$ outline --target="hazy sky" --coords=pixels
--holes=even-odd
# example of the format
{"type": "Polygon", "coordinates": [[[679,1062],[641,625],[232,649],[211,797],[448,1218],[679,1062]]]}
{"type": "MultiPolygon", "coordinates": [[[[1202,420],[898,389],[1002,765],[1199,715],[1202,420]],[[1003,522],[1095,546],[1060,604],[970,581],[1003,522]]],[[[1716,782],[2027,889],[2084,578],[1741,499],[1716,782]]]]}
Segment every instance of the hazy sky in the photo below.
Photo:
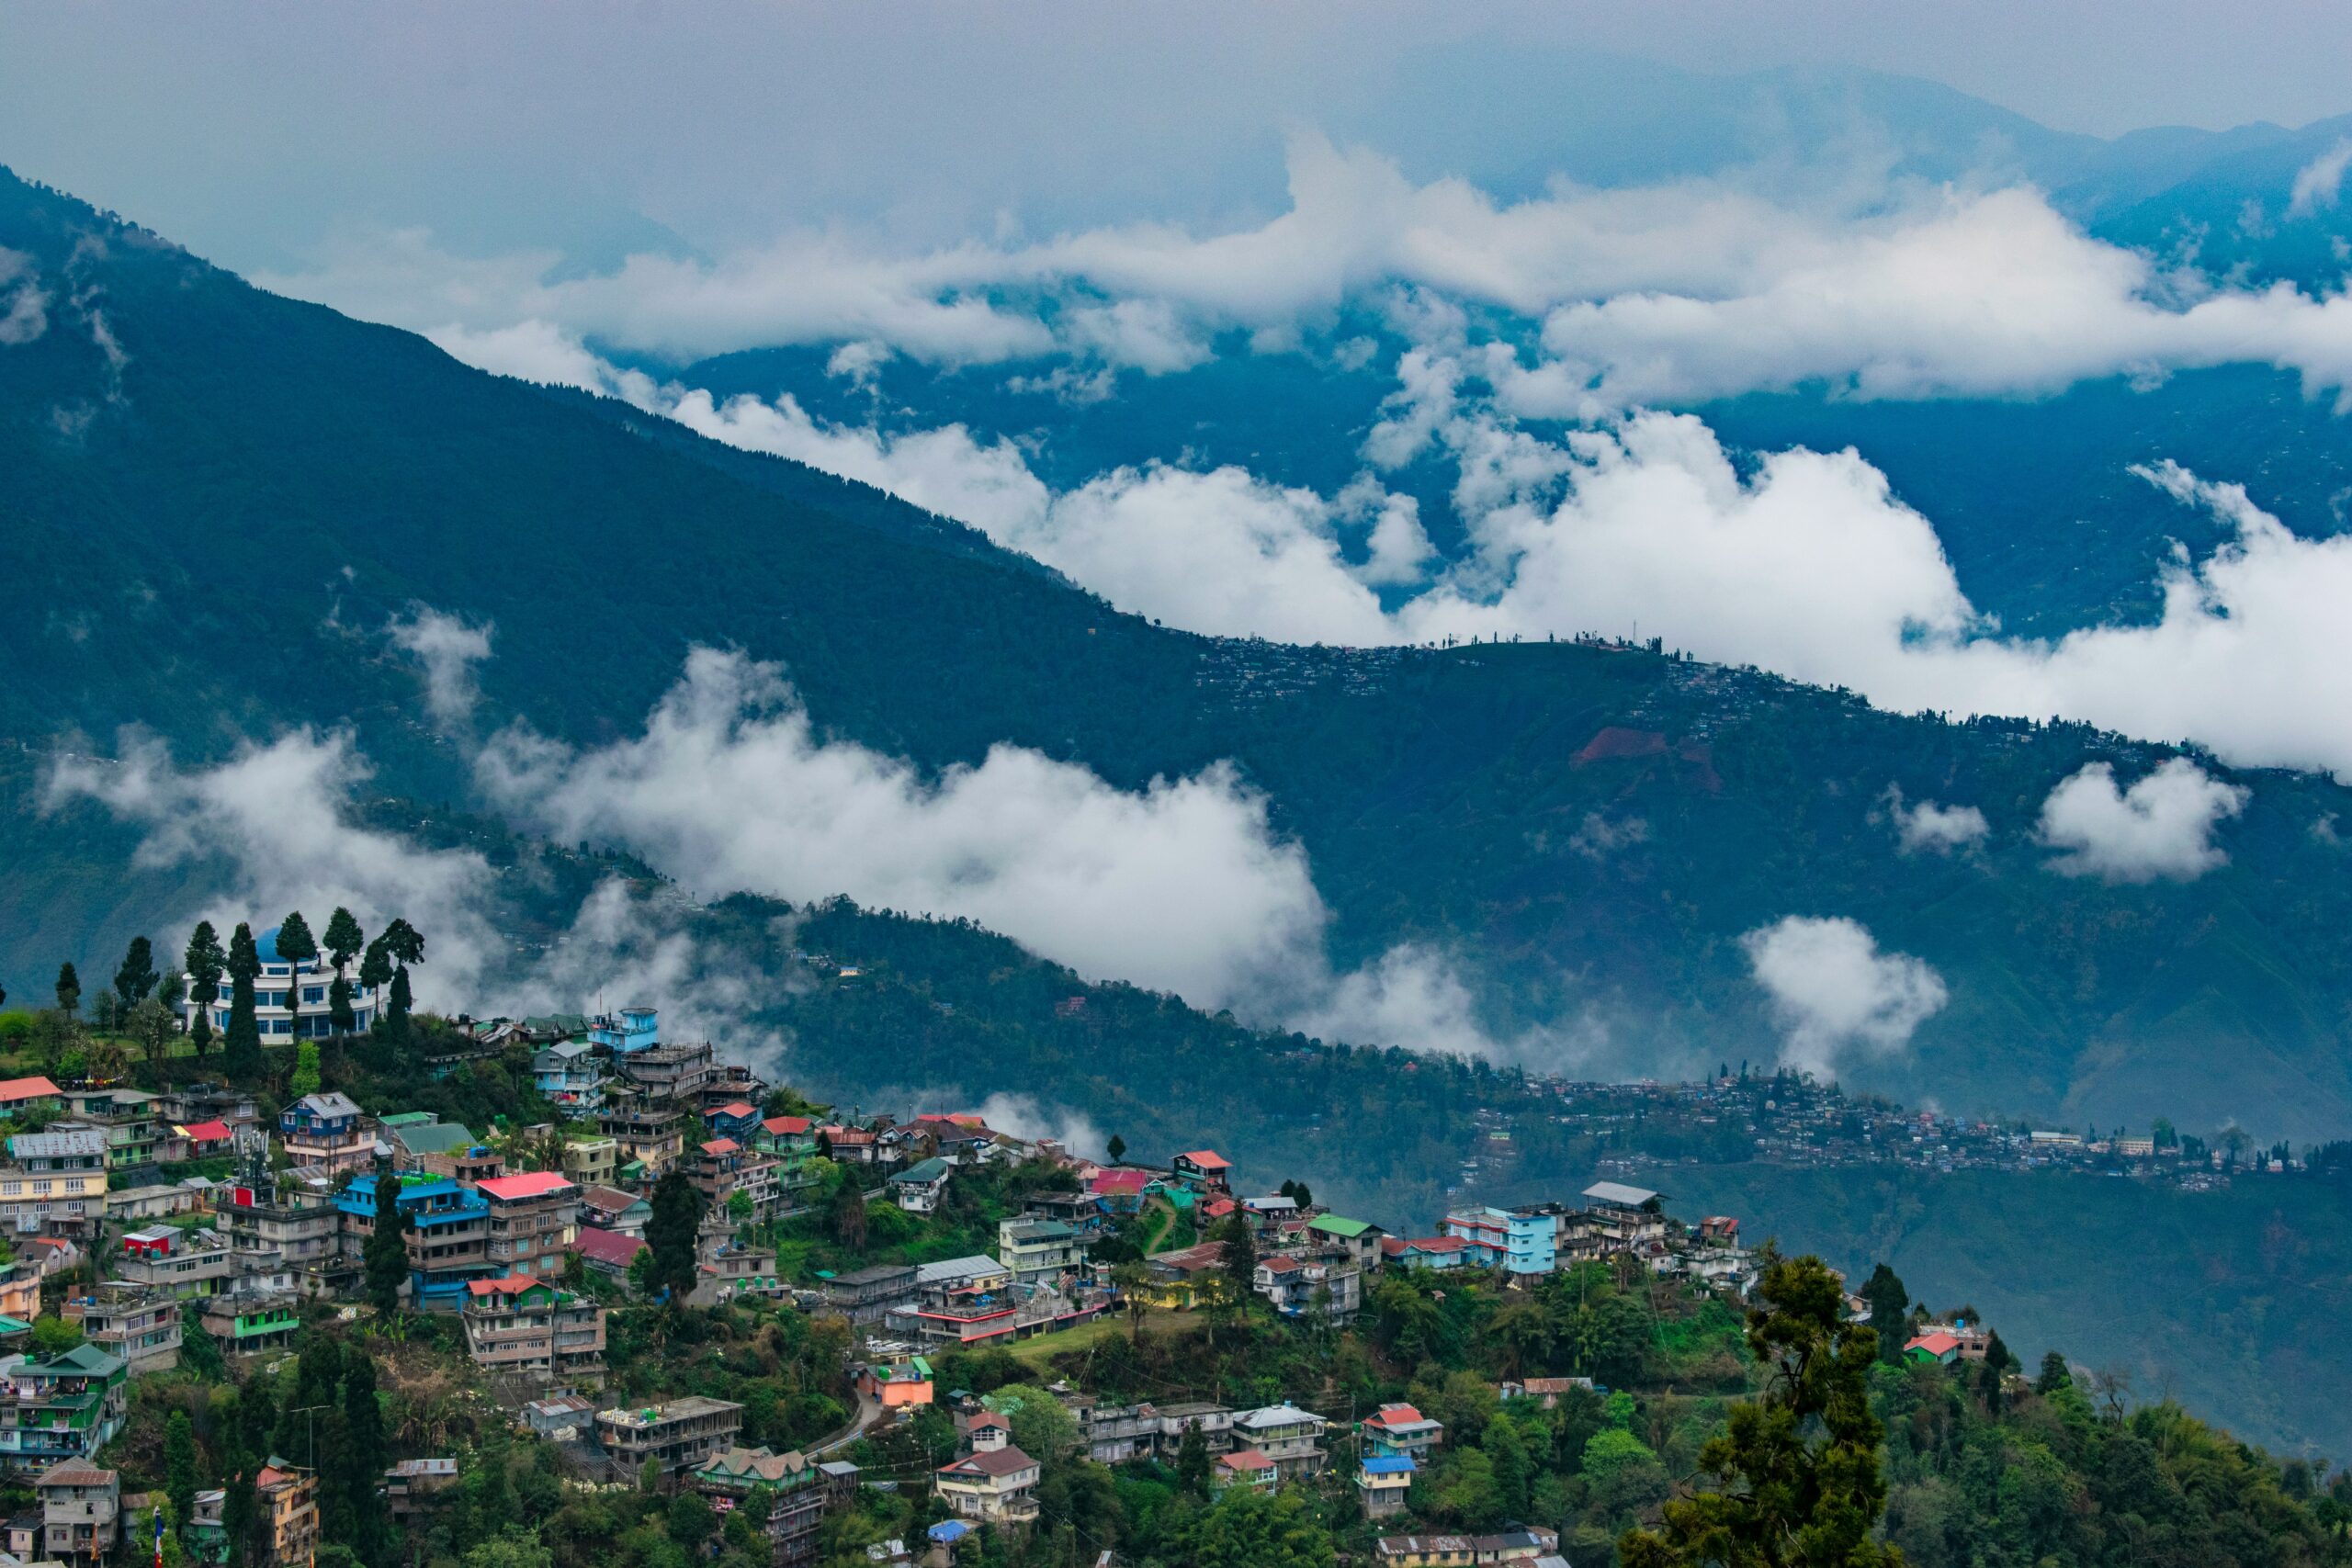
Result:
{"type": "Polygon", "coordinates": [[[0,9],[0,161],[136,217],[233,266],[289,265],[339,228],[420,225],[475,251],[546,245],[593,265],[649,244],[715,249],[757,242],[786,226],[836,220],[929,241],[1154,216],[1198,224],[1261,218],[1283,203],[1282,133],[1302,124],[1376,144],[1418,174],[1463,173],[1492,183],[1608,145],[1610,129],[1690,72],[1721,74],[1782,66],[1856,67],[1928,77],[2064,130],[2107,134],[2156,123],[2301,122],[2352,108],[2340,63],[2352,56],[2352,8],[2289,0],[2097,4],[2008,0],[1937,6],[1877,0],[1681,0],[1665,6],[1193,4],[1178,6],[471,5],[84,5],[0,9]]]}

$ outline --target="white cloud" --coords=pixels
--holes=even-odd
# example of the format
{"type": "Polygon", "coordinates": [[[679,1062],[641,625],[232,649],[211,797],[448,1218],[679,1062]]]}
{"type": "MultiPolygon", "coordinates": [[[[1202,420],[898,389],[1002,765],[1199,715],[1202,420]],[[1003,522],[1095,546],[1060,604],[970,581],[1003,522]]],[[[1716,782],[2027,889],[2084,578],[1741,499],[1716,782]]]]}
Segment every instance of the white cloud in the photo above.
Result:
{"type": "Polygon", "coordinates": [[[1782,1061],[1791,1067],[1828,1074],[1840,1055],[1856,1049],[1886,1055],[1905,1047],[1919,1025],[1948,1004],[1948,992],[1939,974],[1924,961],[1911,955],[1881,953],[1870,931],[1850,919],[1789,916],[1772,925],[1750,931],[1740,939],[1758,984],[1767,992],[1784,1037],[1782,1061]]]}
{"type": "Polygon", "coordinates": [[[2292,183],[2288,217],[2291,220],[2336,206],[2347,166],[2352,166],[2352,138],[2341,138],[2297,171],[2292,183]]]}
{"type": "Polygon", "coordinates": [[[392,645],[416,659],[421,666],[428,713],[437,728],[453,734],[469,723],[480,694],[474,666],[491,656],[493,627],[419,604],[387,623],[384,633],[392,645]]]}
{"type": "Polygon", "coordinates": [[[1106,1138],[1084,1114],[1059,1106],[1046,1107],[1031,1093],[1000,1091],[989,1095],[975,1109],[990,1129],[1025,1140],[1054,1139],[1073,1155],[1099,1160],[1107,1159],[1106,1138]]]}
{"type": "Polygon", "coordinates": [[[392,834],[356,827],[346,816],[349,795],[370,773],[346,733],[300,729],[266,745],[248,745],[217,766],[191,773],[177,768],[162,742],[126,730],[116,761],[65,757],[52,763],[43,795],[50,807],[89,797],[146,830],[136,858],[144,866],[214,861],[227,867],[223,890],[187,917],[210,919],[224,932],[244,920],[259,933],[299,907],[318,931],[334,906],[346,906],[371,932],[396,916],[407,919],[428,937],[427,961],[414,975],[420,1005],[472,1007],[481,980],[506,949],[485,908],[494,875],[483,857],[470,851],[427,851],[392,834]]]}
{"type": "Polygon", "coordinates": [[[1886,796],[1903,853],[1927,852],[1946,855],[1983,840],[1989,833],[1989,825],[1982,811],[1972,806],[1943,806],[1928,799],[1906,806],[1900,790],[1891,786],[1886,796]]]}
{"type": "Polygon", "coordinates": [[[31,255],[0,246],[0,346],[22,345],[37,340],[47,329],[49,295],[42,287],[31,255]]]}
{"type": "Polygon", "coordinates": [[[803,900],[846,894],[865,905],[970,918],[1093,976],[1123,976],[1216,1007],[1247,996],[1270,977],[1289,976],[1317,946],[1325,916],[1301,852],[1271,837],[1262,803],[1223,767],[1127,795],[1082,769],[1006,745],[980,762],[927,781],[907,764],[851,744],[821,741],[775,670],[732,654],[699,649],[637,738],[578,752],[514,728],[495,738],[479,763],[489,795],[515,817],[560,840],[625,842],[700,894],[746,889],[803,900]]]}
{"type": "MultiPolygon", "coordinates": [[[[1723,180],[1598,191],[1559,182],[1542,195],[1506,204],[1455,178],[1413,185],[1390,160],[1306,133],[1290,143],[1290,209],[1259,226],[1209,236],[1153,223],[1098,229],[1026,245],[968,243],[908,255],[840,230],[799,233],[711,262],[638,254],[609,274],[556,278],[557,257],[543,253],[474,260],[446,255],[416,230],[345,237],[309,274],[264,277],[265,286],[451,339],[538,321],[634,353],[685,358],[775,344],[855,344],[949,365],[1054,355],[1161,374],[1199,363],[1215,331],[1245,327],[1261,353],[1302,343],[1351,300],[1392,300],[1425,348],[1461,330],[1464,304],[1542,321],[1546,358],[1499,380],[1504,406],[1521,414],[1585,417],[1630,406],[1819,381],[1862,398],[2046,394],[2085,378],[2253,361],[2297,369],[2313,390],[2352,387],[2352,300],[2222,286],[2085,235],[2030,187],[1926,189],[1864,180],[1817,186],[1808,206],[1771,200],[1723,180]]],[[[2297,176],[2297,202],[2309,209],[2341,186],[2340,147],[2297,176]]],[[[1374,434],[1374,461],[1414,434],[1408,423],[1374,434]]]]}
{"type": "Polygon", "coordinates": [[[2042,842],[2062,852],[2049,863],[2052,869],[2069,875],[2096,875],[2109,883],[2145,883],[2159,879],[2191,881],[2226,863],[2228,856],[2211,840],[2219,823],[2240,813],[2251,792],[2213,779],[2188,759],[2175,757],[2127,788],[2120,790],[2110,764],[2091,763],[2056,786],[2044,802],[2038,831],[2042,842]]]}

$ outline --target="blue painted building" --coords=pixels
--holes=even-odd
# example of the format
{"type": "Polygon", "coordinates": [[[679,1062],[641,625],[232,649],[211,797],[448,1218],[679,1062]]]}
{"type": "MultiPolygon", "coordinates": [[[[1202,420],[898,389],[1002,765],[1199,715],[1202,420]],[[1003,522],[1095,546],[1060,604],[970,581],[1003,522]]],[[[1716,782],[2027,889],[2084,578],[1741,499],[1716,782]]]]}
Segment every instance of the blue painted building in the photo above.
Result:
{"type": "Polygon", "coordinates": [[[639,1006],[624,1008],[593,1019],[590,1035],[592,1043],[604,1047],[616,1055],[627,1055],[652,1048],[659,1044],[656,1009],[639,1006]]]}
{"type": "MultiPolygon", "coordinates": [[[[405,1174],[397,1178],[396,1208],[411,1222],[406,1242],[415,1303],[427,1310],[458,1311],[465,1302],[467,1281],[501,1272],[489,1258],[490,1203],[480,1193],[448,1178],[405,1174]]],[[[345,1229],[362,1247],[379,1218],[378,1177],[372,1173],[355,1178],[335,1198],[337,1207],[347,1218],[345,1229]]]]}

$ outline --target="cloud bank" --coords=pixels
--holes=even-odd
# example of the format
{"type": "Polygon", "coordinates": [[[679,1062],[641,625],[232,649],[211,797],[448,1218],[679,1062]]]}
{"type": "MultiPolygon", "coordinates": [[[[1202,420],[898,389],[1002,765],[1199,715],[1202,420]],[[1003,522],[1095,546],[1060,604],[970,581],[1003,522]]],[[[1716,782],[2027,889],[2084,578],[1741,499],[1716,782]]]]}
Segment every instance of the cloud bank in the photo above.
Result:
{"type": "Polygon", "coordinates": [[[2109,883],[2146,883],[2157,880],[2191,881],[2226,863],[2228,855],[2211,840],[2219,823],[2238,814],[2251,796],[2248,790],[2214,780],[2188,759],[2175,757],[2127,788],[2120,789],[2110,764],[2091,763],[2056,786],[2043,803],[2038,831],[2041,841],[2061,852],[2049,862],[2050,868],[2066,875],[2099,877],[2109,883]]]}
{"type": "Polygon", "coordinates": [[[1919,1025],[1945,1007],[1949,996],[1939,975],[1923,960],[1905,954],[1881,953],[1870,931],[1850,919],[1791,916],[1741,937],[1756,981],[1766,992],[1783,1034],[1782,1062],[1787,1066],[1826,1076],[1840,1056],[1854,1051],[1887,1055],[1905,1046],[1919,1025]]]}

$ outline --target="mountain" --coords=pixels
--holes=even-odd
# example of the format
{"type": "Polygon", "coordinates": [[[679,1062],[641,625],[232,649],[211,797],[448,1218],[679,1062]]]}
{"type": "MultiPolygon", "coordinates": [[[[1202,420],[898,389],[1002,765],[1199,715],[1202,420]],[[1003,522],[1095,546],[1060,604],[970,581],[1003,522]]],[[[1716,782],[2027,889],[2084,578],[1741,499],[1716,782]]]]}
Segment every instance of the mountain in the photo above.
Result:
{"type": "Polygon", "coordinates": [[[1079,763],[1130,791],[1229,759],[1309,859],[1342,969],[1411,940],[1453,956],[1499,1035],[1550,1025],[1544,1055],[1595,1073],[1668,1072],[1778,1051],[1778,1030],[1738,938],[1791,914],[1848,916],[1940,971],[1952,998],[1904,1051],[1849,1063],[1851,1081],[1948,1106],[2193,1126],[2238,1115],[2255,1131],[2315,1138],[2352,1126],[2352,1079],[2342,1041],[2352,976],[2339,936],[2352,908],[2324,829],[2352,800],[2324,778],[2212,770],[2252,786],[2251,804],[2223,832],[2231,863],[2190,886],[2113,886],[2049,873],[2032,827],[2050,788],[2093,760],[2134,777],[2174,752],[2082,729],[1889,716],[1846,694],[1641,652],[1563,644],[1362,652],[1200,638],[1125,615],[962,529],[862,488],[691,439],[628,410],[473,373],[421,339],[265,294],[136,228],[13,176],[0,185],[0,240],[46,298],[44,331],[0,349],[0,570],[16,591],[14,634],[0,641],[0,729],[18,743],[0,766],[0,973],[23,977],[173,919],[215,865],[132,866],[130,833],[90,807],[37,810],[40,771],[56,747],[108,749],[117,725],[143,724],[198,762],[298,725],[346,727],[377,771],[369,788],[433,802],[467,798],[466,754],[420,715],[413,666],[389,653],[380,628],[416,604],[497,625],[496,655],[481,668],[484,728],[521,715],[552,737],[592,745],[635,733],[693,645],[733,648],[784,665],[820,729],[939,771],[1010,742],[1079,763]],[[1953,859],[1899,854],[1884,805],[1888,793],[1979,806],[1993,828],[1983,852],[1953,859]]]}

